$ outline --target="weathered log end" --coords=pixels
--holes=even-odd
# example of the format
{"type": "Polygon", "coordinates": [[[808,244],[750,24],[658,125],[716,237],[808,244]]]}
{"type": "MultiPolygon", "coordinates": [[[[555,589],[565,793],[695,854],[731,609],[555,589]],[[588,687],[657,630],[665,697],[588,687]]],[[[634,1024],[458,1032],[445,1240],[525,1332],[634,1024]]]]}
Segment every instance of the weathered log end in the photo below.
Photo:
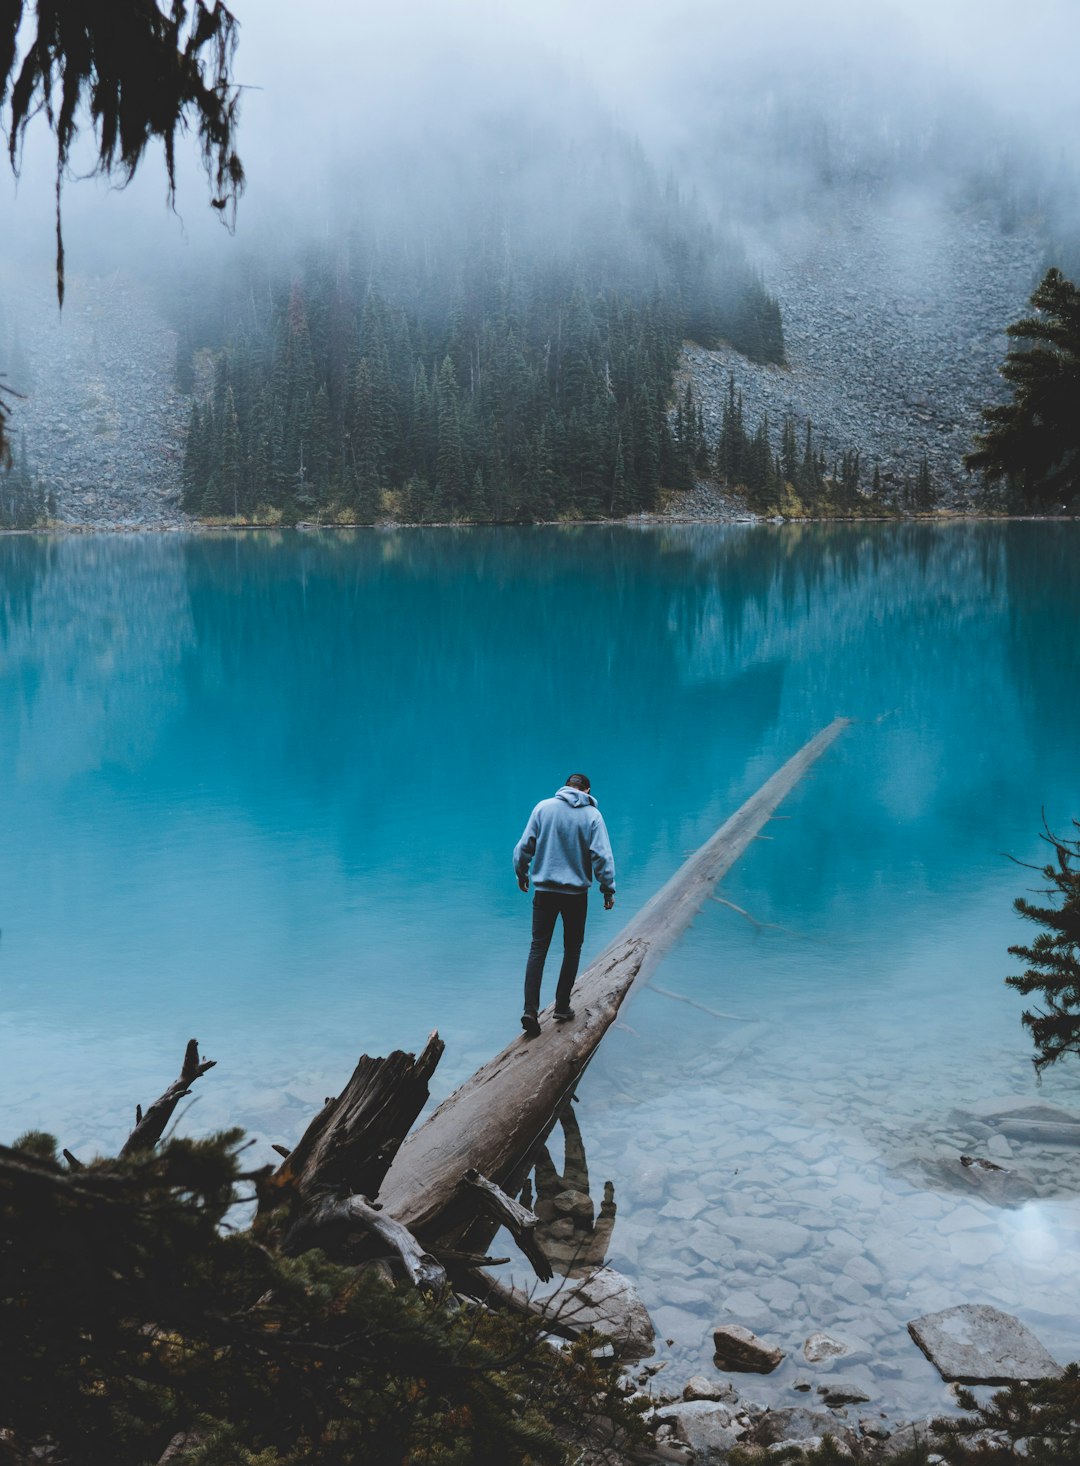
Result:
{"type": "Polygon", "coordinates": [[[357,1237],[373,1236],[395,1253],[408,1278],[418,1287],[427,1291],[440,1291],[447,1283],[446,1271],[438,1259],[424,1249],[409,1230],[363,1196],[351,1195],[343,1198],[324,1197],[307,1212],[285,1237],[282,1250],[296,1254],[317,1245],[331,1255],[348,1257],[350,1252],[360,1250],[356,1245],[357,1237]]]}
{"type": "Polygon", "coordinates": [[[446,1047],[435,1031],[418,1056],[398,1050],[383,1059],[362,1055],[344,1091],[327,1103],[260,1190],[259,1216],[265,1226],[272,1215],[290,1232],[301,1228],[306,1213],[310,1217],[329,1198],[336,1200],[358,1196],[375,1197],[394,1156],[429,1096],[429,1081],[446,1047]]]}

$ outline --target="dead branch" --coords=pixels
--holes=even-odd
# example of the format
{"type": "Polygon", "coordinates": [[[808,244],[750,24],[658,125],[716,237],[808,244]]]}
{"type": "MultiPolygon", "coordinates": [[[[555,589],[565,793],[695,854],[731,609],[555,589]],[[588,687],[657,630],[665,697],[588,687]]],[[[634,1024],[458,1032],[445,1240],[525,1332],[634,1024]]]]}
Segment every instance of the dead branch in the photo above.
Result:
{"type": "Polygon", "coordinates": [[[753,916],[743,908],[728,900],[713,894],[710,899],[742,916],[758,930],[781,930],[779,924],[763,922],[753,916]]]}
{"type": "Polygon", "coordinates": [[[140,1106],[136,1106],[136,1124],[120,1152],[121,1157],[152,1149],[160,1139],[180,1100],[189,1094],[193,1083],[215,1065],[217,1061],[200,1059],[197,1039],[191,1039],[187,1044],[180,1075],[144,1114],[140,1106]]]}
{"type": "Polygon", "coordinates": [[[446,1267],[463,1268],[478,1268],[508,1264],[511,1260],[509,1256],[501,1257],[496,1257],[449,1248],[440,1248],[437,1253],[438,1258],[446,1267]]]}
{"type": "Polygon", "coordinates": [[[342,1235],[360,1231],[376,1236],[398,1256],[408,1276],[417,1287],[429,1290],[440,1290],[446,1283],[446,1271],[433,1255],[425,1250],[406,1227],[358,1194],[341,1198],[324,1195],[285,1238],[283,1250],[296,1254],[317,1245],[322,1246],[332,1255],[340,1255],[342,1250],[338,1240],[342,1235]]]}
{"type": "Polygon", "coordinates": [[[548,1281],[553,1275],[551,1263],[535,1235],[539,1219],[534,1213],[515,1201],[476,1169],[471,1168],[463,1174],[462,1182],[474,1192],[482,1208],[491,1218],[507,1228],[541,1280],[548,1281]]]}
{"type": "Polygon", "coordinates": [[[543,1302],[539,1302],[521,1290],[508,1286],[480,1270],[470,1270],[455,1278],[455,1290],[492,1307],[499,1307],[540,1324],[545,1332],[573,1341],[580,1337],[583,1330],[562,1319],[556,1311],[548,1312],[543,1302]]]}

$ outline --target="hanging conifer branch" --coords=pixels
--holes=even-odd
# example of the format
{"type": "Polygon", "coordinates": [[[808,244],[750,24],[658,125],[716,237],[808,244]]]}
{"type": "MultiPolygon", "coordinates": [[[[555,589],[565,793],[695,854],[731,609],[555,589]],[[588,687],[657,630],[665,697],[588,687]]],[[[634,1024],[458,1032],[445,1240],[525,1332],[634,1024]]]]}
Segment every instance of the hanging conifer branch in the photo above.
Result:
{"type": "Polygon", "coordinates": [[[80,106],[88,110],[96,144],[96,162],[91,173],[125,184],[132,179],[151,139],[160,138],[165,152],[169,205],[175,203],[175,143],[178,130],[195,129],[210,186],[212,207],[233,216],[245,180],[235,145],[240,92],[231,79],[238,29],[236,17],[218,0],[211,7],[198,0],[193,7],[176,0],[163,12],[154,0],[128,0],[120,7],[115,0],[37,0],[33,36],[18,64],[17,39],[25,8],[21,0],[5,0],[0,6],[0,106],[9,103],[8,147],[16,177],[30,119],[42,111],[56,140],[56,180],[57,294],[62,307],[64,296],[64,251],[61,212],[62,191],[72,149],[78,135],[80,106]]]}

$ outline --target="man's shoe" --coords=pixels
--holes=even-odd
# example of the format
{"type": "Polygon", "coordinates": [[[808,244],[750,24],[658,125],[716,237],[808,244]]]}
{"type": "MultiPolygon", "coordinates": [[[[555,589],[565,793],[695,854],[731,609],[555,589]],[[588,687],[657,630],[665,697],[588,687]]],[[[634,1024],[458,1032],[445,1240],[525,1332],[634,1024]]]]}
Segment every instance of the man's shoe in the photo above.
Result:
{"type": "Polygon", "coordinates": [[[536,1013],[525,1011],[521,1018],[521,1025],[526,1035],[531,1038],[539,1036],[541,1029],[536,1013]]]}
{"type": "Polygon", "coordinates": [[[554,1021],[560,1023],[566,1022],[572,1020],[575,1016],[575,1012],[571,1007],[563,1011],[556,1010],[553,1015],[554,1021]]]}

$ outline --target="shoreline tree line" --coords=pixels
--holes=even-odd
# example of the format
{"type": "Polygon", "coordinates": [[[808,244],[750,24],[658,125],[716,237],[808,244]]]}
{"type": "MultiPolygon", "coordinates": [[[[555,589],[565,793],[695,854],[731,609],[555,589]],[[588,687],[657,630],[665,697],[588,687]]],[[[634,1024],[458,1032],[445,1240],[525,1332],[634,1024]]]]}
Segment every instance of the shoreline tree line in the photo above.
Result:
{"type": "MultiPolygon", "coordinates": [[[[783,361],[780,308],[739,252],[671,194],[650,193],[639,239],[626,246],[586,238],[559,252],[536,254],[509,246],[499,229],[417,250],[354,238],[309,256],[287,283],[256,269],[237,285],[225,336],[209,363],[198,353],[203,380],[193,402],[183,469],[184,508],[206,518],[244,518],[269,512],[283,519],[467,521],[618,517],[656,507],[661,487],[687,479],[698,451],[698,417],[684,423],[669,407],[682,341],[731,342],[754,361],[783,361]]],[[[178,373],[183,385],[196,385],[188,353],[199,332],[187,328],[178,373]]]]}

